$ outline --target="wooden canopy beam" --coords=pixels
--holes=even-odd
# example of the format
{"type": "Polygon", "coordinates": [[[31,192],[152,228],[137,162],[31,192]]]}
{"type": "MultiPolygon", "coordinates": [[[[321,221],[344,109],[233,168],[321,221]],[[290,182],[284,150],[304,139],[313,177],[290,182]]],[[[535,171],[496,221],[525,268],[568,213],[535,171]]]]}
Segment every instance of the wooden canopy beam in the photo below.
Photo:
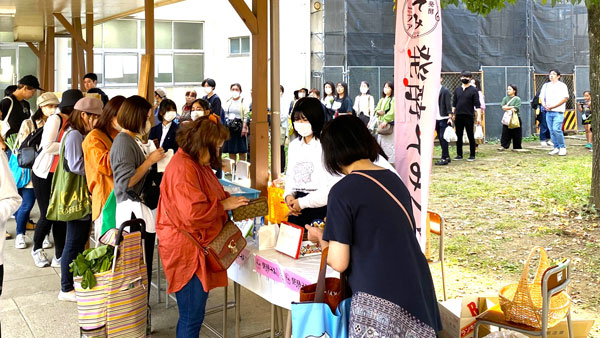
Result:
{"type": "MultiPolygon", "coordinates": [[[[82,79],[86,72],[85,60],[84,55],[84,51],[85,47],[81,45],[77,45],[76,51],[77,53],[77,59],[78,71],[80,83],[80,90],[85,93],[85,88],[84,83],[82,79]]],[[[73,22],[75,31],[80,38],[82,36],[82,32],[81,17],[73,17],[73,22]]],[[[74,50],[76,49],[72,49],[72,51],[74,50]]]]}
{"type": "Polygon", "coordinates": [[[270,0],[270,22],[271,64],[271,122],[271,176],[272,180],[278,179],[283,169],[281,166],[281,153],[280,149],[281,145],[280,116],[281,112],[280,101],[280,38],[279,29],[280,25],[279,12],[279,0],[270,0]]]}
{"type": "Polygon", "coordinates": [[[45,68],[46,76],[46,87],[43,88],[49,91],[53,92],[55,88],[55,73],[54,75],[55,67],[55,26],[48,26],[46,29],[46,51],[45,55],[46,63],[46,70],[45,68]]]}
{"type": "Polygon", "coordinates": [[[86,40],[88,47],[86,50],[86,68],[87,72],[94,72],[94,57],[93,50],[94,40],[93,17],[94,17],[93,13],[88,12],[86,15],[86,40]]]}
{"type": "Polygon", "coordinates": [[[31,42],[26,42],[27,45],[38,58],[40,58],[40,52],[38,48],[31,42]]]}
{"type": "MultiPolygon", "coordinates": [[[[74,26],[70,24],[64,16],[60,13],[54,13],[54,15],[70,34],[74,41],[82,48],[86,50],[90,50],[90,45],[84,41],[81,34],[81,29],[78,33],[74,26]]],[[[93,41],[90,41],[91,44],[93,44],[93,41]]]]}
{"type": "MultiPolygon", "coordinates": [[[[258,22],[257,18],[253,13],[248,7],[244,1],[245,0],[228,0],[241,19],[246,25],[252,35],[258,34],[258,22]]],[[[254,5],[253,8],[254,10],[254,5]]]]}

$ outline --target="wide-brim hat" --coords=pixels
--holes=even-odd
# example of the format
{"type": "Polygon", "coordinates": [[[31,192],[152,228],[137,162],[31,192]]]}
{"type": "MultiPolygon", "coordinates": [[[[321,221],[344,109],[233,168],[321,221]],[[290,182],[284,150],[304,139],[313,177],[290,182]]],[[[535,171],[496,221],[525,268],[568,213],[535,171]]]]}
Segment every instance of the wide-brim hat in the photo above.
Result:
{"type": "Polygon", "coordinates": [[[38,107],[40,107],[48,105],[58,105],[60,102],[57,96],[52,92],[48,92],[44,93],[39,96],[38,97],[36,102],[38,107]]]}
{"type": "Polygon", "coordinates": [[[78,89],[70,89],[64,92],[63,92],[60,104],[59,105],[59,109],[61,109],[65,107],[74,106],[79,99],[83,98],[83,93],[78,89]]]}

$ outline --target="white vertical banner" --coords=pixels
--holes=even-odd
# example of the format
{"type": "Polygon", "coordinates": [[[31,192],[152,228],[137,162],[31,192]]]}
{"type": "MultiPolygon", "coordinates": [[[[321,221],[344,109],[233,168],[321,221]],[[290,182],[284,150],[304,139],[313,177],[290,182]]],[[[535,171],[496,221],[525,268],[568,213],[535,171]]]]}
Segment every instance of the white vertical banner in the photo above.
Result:
{"type": "Polygon", "coordinates": [[[442,51],[442,30],[440,0],[396,0],[396,26],[394,56],[395,138],[395,162],[396,168],[408,189],[411,195],[413,211],[418,231],[418,239],[422,249],[425,252],[427,234],[424,230],[427,215],[429,186],[432,163],[435,126],[436,120],[435,115],[438,108],[442,51]]]}

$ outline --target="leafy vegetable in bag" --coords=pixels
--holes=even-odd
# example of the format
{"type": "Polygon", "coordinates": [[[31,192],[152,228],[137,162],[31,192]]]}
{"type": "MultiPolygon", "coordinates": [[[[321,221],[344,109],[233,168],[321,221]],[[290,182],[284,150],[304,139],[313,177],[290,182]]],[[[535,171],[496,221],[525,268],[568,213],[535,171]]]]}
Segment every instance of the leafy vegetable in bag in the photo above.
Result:
{"type": "Polygon", "coordinates": [[[70,264],[70,270],[75,277],[81,276],[82,278],[81,287],[85,289],[92,289],[97,283],[94,274],[105,272],[111,269],[114,256],[114,247],[108,245],[104,245],[96,248],[88,248],[82,253],[78,254],[77,258],[70,264]]]}

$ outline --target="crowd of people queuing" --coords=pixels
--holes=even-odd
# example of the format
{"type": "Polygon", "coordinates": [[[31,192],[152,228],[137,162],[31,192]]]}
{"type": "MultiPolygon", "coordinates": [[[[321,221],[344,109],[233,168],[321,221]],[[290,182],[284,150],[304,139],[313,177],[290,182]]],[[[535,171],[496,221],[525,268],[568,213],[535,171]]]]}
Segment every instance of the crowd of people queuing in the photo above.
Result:
{"type": "MultiPolygon", "coordinates": [[[[2,117],[0,145],[7,155],[0,158],[0,226],[13,212],[17,222],[15,248],[26,249],[30,240],[26,235],[30,213],[37,200],[41,215],[35,227],[31,253],[36,267],[61,267],[60,301],[76,301],[72,274],[68,266],[83,249],[91,236],[97,242],[104,223],[103,208],[112,194],[116,202],[116,224],[121,224],[133,216],[144,219],[146,225],[144,243],[149,282],[156,240],[168,282],[168,292],[176,294],[180,316],[177,327],[177,337],[197,336],[202,324],[208,293],[211,289],[227,285],[226,271],[212,271],[186,234],[205,244],[217,236],[229,211],[248,203],[247,198],[230,196],[217,179],[221,176],[221,158],[225,154],[235,161],[247,161],[249,125],[252,117],[252,104],[242,97],[242,86],[236,82],[229,86],[231,96],[223,102],[215,92],[216,81],[207,77],[202,83],[202,99],[194,89],[185,92],[185,105],[179,109],[162,88],[156,88],[154,105],[139,96],[110,98],[98,87],[95,73],[84,76],[85,93],[73,88],[65,91],[60,99],[54,93],[45,92],[37,97],[37,110],[31,115],[28,100],[41,88],[35,76],[24,76],[1,103],[2,117]],[[90,196],[91,212],[67,220],[48,216],[58,175],[81,180],[90,196]],[[16,180],[13,163],[22,146],[38,139],[38,152],[30,168],[17,168],[29,178],[16,180]],[[170,157],[165,170],[159,170],[159,162],[170,157]],[[50,261],[45,251],[53,246],[54,254],[50,261]],[[53,243],[48,239],[52,230],[53,243]]],[[[281,124],[281,167],[286,177],[284,199],[290,210],[289,221],[302,226],[316,219],[327,219],[325,231],[307,226],[308,238],[330,248],[328,262],[335,270],[346,273],[355,297],[373,296],[389,301],[410,313],[424,325],[425,336],[441,329],[434,290],[427,264],[416,241],[410,196],[394,168],[394,84],[385,81],[380,98],[376,103],[369,83],[363,80],[354,101],[349,96],[347,83],[325,82],[323,89],[296,89],[291,103],[284,100],[284,86],[280,87],[281,108],[280,121],[269,121],[281,124]],[[409,282],[398,276],[403,292],[391,292],[386,282],[389,271],[416,271],[409,282]],[[398,242],[410,244],[402,247],[407,253],[398,255],[398,242]]],[[[475,160],[476,150],[474,127],[481,124],[485,101],[480,85],[470,72],[462,72],[460,85],[452,94],[441,85],[436,128],[443,152],[437,165],[446,165],[451,162],[444,130],[451,126],[457,129],[457,160],[462,160],[462,137],[465,130],[469,141],[469,161],[475,160]]],[[[548,136],[539,138],[544,145],[554,144],[551,154],[566,155],[560,124],[568,94],[554,69],[540,93],[540,130],[548,136]]],[[[501,150],[521,148],[522,128],[502,127],[501,150]]],[[[521,105],[517,86],[510,84],[501,109],[517,115],[520,122],[521,105]]],[[[587,91],[577,108],[583,113],[589,145],[591,149],[591,95],[587,91]]],[[[0,288],[3,275],[2,264],[3,236],[0,240],[0,288]]],[[[357,298],[356,306],[364,304],[365,298],[357,298]]]]}

